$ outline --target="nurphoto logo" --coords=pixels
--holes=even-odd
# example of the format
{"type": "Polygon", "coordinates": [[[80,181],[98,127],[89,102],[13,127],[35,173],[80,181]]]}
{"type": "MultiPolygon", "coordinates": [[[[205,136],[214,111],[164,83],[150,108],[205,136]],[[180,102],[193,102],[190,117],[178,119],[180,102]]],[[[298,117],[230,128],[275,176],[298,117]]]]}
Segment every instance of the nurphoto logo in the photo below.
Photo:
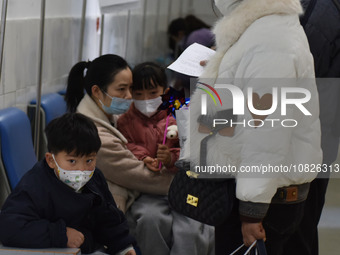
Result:
{"type": "Polygon", "coordinates": [[[298,121],[294,119],[273,119],[267,118],[267,116],[274,113],[279,106],[281,116],[287,116],[287,106],[291,105],[297,108],[306,116],[310,116],[312,115],[308,109],[303,105],[310,101],[311,97],[311,92],[305,88],[299,87],[272,87],[271,92],[264,95],[260,98],[258,94],[254,92],[252,87],[247,87],[247,96],[245,96],[242,90],[237,86],[229,84],[217,84],[213,87],[205,83],[199,82],[199,86],[197,88],[202,90],[207,93],[201,95],[201,115],[207,115],[207,95],[209,95],[217,107],[217,103],[215,97],[219,100],[221,107],[223,103],[221,99],[220,94],[226,92],[232,95],[232,106],[233,114],[238,116],[245,115],[245,108],[247,107],[253,118],[247,121],[245,119],[238,122],[232,119],[213,119],[213,127],[220,125],[230,124],[230,126],[239,125],[254,127],[261,127],[267,122],[271,123],[272,127],[274,127],[276,123],[280,122],[283,127],[294,127],[298,125],[298,121]],[[292,97],[289,95],[295,95],[292,97]],[[219,93],[217,91],[218,88],[219,93]]]}

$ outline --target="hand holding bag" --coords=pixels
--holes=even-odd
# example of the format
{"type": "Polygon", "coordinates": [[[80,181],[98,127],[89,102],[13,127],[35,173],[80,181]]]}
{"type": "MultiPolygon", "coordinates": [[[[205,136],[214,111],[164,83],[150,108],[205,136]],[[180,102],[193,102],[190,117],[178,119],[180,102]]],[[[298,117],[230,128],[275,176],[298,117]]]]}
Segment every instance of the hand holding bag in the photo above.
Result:
{"type": "MultiPolygon", "coordinates": [[[[263,240],[256,240],[246,251],[243,255],[253,255],[251,254],[260,255],[267,255],[267,253],[265,245],[263,240]]],[[[243,244],[239,247],[233,252],[229,255],[236,255],[244,246],[244,244],[243,244]]]]}

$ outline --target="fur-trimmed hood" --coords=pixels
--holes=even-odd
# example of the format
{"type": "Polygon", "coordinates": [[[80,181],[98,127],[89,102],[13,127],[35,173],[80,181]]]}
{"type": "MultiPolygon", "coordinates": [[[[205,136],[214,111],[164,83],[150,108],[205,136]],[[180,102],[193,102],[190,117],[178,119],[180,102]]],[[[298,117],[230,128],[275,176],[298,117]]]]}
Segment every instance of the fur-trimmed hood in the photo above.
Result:
{"type": "Polygon", "coordinates": [[[213,29],[213,31],[216,37],[216,43],[217,49],[215,54],[209,61],[203,73],[200,78],[216,78],[218,69],[223,57],[228,50],[241,36],[251,24],[262,17],[275,14],[293,14],[300,15],[303,11],[299,0],[243,0],[238,3],[234,0],[215,0],[216,4],[220,11],[227,14],[217,22],[213,29]]]}

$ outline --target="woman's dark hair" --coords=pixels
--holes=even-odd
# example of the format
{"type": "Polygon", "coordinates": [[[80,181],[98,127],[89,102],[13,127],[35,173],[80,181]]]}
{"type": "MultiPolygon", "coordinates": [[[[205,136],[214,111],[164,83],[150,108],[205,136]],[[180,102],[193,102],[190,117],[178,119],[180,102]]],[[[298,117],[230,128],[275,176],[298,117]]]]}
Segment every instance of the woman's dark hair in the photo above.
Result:
{"type": "Polygon", "coordinates": [[[110,54],[102,55],[91,62],[89,61],[87,62],[83,61],[75,64],[72,68],[69,74],[68,79],[66,92],[65,96],[65,100],[67,104],[67,107],[70,112],[75,112],[78,105],[81,100],[84,96],[84,89],[90,97],[92,94],[91,89],[93,85],[97,85],[102,91],[106,92],[108,86],[114,81],[115,75],[126,68],[130,68],[127,63],[122,57],[116,55],[110,54]],[[85,75],[84,73],[86,68],[87,70],[85,75]]]}
{"type": "Polygon", "coordinates": [[[178,18],[172,21],[169,25],[168,30],[168,34],[174,36],[178,36],[179,31],[184,31],[185,35],[189,35],[190,33],[194,31],[202,28],[206,28],[210,29],[211,27],[203,21],[197,18],[197,17],[193,15],[189,15],[184,18],[178,18]]]}
{"type": "Polygon", "coordinates": [[[55,154],[64,151],[68,153],[74,152],[78,156],[90,155],[92,153],[97,153],[101,145],[101,141],[99,137],[97,129],[94,123],[87,117],[79,113],[67,113],[62,116],[53,120],[49,123],[45,129],[45,131],[47,138],[48,147],[48,151],[55,154]]]}
{"type": "Polygon", "coordinates": [[[156,88],[158,84],[159,85],[165,89],[167,88],[167,77],[165,71],[165,69],[157,64],[152,62],[145,62],[136,66],[133,70],[133,81],[132,90],[140,90],[156,88]]]}

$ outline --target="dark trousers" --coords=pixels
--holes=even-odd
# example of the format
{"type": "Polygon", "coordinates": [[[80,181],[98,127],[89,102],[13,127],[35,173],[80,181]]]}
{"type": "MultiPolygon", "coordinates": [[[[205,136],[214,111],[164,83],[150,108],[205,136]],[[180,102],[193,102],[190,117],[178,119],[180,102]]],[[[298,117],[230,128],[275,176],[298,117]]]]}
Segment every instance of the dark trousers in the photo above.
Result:
{"type": "Polygon", "coordinates": [[[310,189],[307,199],[305,202],[305,212],[302,220],[297,230],[289,240],[290,245],[285,248],[284,255],[315,255],[319,254],[318,239],[318,231],[317,226],[319,222],[321,214],[325,201],[325,196],[328,184],[329,179],[328,178],[324,179],[316,179],[311,182],[310,189]]]}
{"type": "MultiPolygon", "coordinates": [[[[215,227],[215,255],[227,255],[231,253],[235,250],[241,245],[243,244],[241,229],[241,223],[239,219],[238,208],[238,200],[236,200],[231,213],[230,217],[227,218],[225,222],[220,225],[215,227]]],[[[244,253],[239,253],[242,254],[244,253]]]]}
{"type": "MultiPolygon", "coordinates": [[[[304,206],[305,202],[294,204],[271,204],[267,213],[267,215],[263,221],[263,225],[265,229],[267,241],[265,242],[268,255],[279,255],[284,254],[284,247],[292,245],[288,242],[290,238],[296,231],[303,217],[304,206]]],[[[222,225],[215,227],[215,243],[216,255],[226,255],[231,253],[243,243],[241,229],[241,224],[238,213],[238,204],[236,203],[231,215],[222,225]]],[[[243,254],[245,250],[241,250],[239,254],[243,254]]]]}

